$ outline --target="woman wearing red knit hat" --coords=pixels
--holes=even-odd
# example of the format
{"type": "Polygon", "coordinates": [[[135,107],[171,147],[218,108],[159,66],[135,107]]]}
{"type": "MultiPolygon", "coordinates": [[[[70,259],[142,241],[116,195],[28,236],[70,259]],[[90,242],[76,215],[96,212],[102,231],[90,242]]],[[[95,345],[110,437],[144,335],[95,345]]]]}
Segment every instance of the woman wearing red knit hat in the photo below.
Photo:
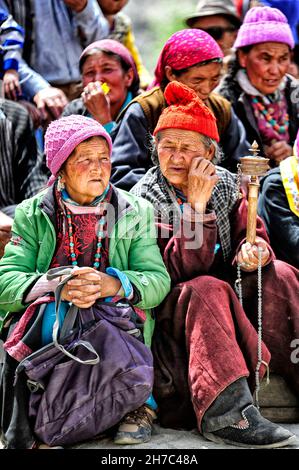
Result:
{"type": "Polygon", "coordinates": [[[207,32],[197,29],[185,29],[177,32],[170,37],[165,44],[159,57],[155,71],[154,88],[134,99],[117,119],[118,125],[111,134],[114,143],[112,159],[112,182],[118,187],[128,190],[141,178],[152,165],[150,148],[152,143],[152,134],[161,113],[167,105],[163,92],[168,83],[175,80],[185,84],[195,91],[216,116],[221,145],[224,155],[222,165],[234,172],[240,158],[248,153],[248,144],[243,126],[234,113],[229,102],[213,92],[219,83],[221,75],[223,53],[215,40],[207,32]]]}
{"type": "Polygon", "coordinates": [[[290,362],[290,343],[299,318],[296,299],[299,277],[296,269],[280,261],[275,262],[261,218],[257,222],[257,236],[254,244],[246,243],[247,200],[239,192],[235,175],[216,165],[218,142],[219,138],[215,118],[194,91],[175,81],[166,86],[165,97],[169,106],[162,113],[154,131],[157,153],[156,163],[132,190],[134,194],[145,198],[154,204],[158,229],[160,249],[172,281],[172,290],[156,311],[156,324],[152,345],[155,362],[155,376],[154,395],[158,403],[161,425],[168,427],[197,427],[206,438],[216,442],[245,447],[269,448],[289,445],[295,440],[291,433],[263,418],[254,405],[248,383],[259,388],[259,382],[269,364],[271,351],[271,369],[279,372],[299,391],[298,366],[290,362]],[[263,345],[254,328],[257,322],[256,291],[258,251],[263,269],[263,345]],[[242,271],[243,307],[232,287],[236,278],[236,263],[242,271]],[[258,360],[258,350],[262,354],[258,360]]]}

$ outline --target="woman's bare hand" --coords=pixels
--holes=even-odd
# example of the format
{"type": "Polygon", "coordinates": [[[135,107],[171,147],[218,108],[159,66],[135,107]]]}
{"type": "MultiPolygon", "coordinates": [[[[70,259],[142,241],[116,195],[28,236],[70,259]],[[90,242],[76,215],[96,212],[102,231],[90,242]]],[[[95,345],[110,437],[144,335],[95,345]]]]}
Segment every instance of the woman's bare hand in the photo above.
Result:
{"type": "Polygon", "coordinates": [[[81,308],[89,308],[95,303],[97,299],[115,295],[121,287],[121,283],[118,279],[101,272],[97,271],[93,268],[87,267],[75,269],[73,273],[74,277],[66,283],[62,291],[62,299],[68,301],[81,308]]]}
{"type": "Polygon", "coordinates": [[[110,109],[110,102],[108,96],[104,92],[99,81],[94,82],[90,82],[84,89],[81,95],[84,104],[87,109],[94,119],[103,125],[107,123],[112,121],[110,109]]]}
{"type": "Polygon", "coordinates": [[[208,160],[204,158],[200,157],[195,157],[192,161],[190,166],[188,178],[188,196],[187,200],[190,204],[193,209],[199,212],[205,212],[207,204],[211,196],[214,185],[218,182],[219,178],[216,174],[216,169],[214,165],[208,160]]]}
{"type": "Polygon", "coordinates": [[[264,240],[257,237],[254,245],[248,242],[247,242],[242,245],[237,257],[237,262],[240,264],[243,271],[250,272],[257,270],[258,266],[258,248],[262,249],[261,256],[262,254],[261,261],[262,267],[265,265],[269,258],[270,254],[267,244],[264,240]]]}
{"type": "Polygon", "coordinates": [[[80,13],[85,8],[87,4],[87,0],[64,0],[64,3],[75,12],[78,13],[80,13]]]}
{"type": "Polygon", "coordinates": [[[13,69],[10,69],[5,72],[3,76],[3,84],[5,96],[9,99],[16,101],[18,97],[22,94],[20,85],[19,80],[19,76],[17,71],[13,69]]]}
{"type": "Polygon", "coordinates": [[[277,165],[283,160],[288,157],[292,155],[292,146],[288,145],[286,141],[279,141],[272,144],[272,145],[265,148],[265,152],[267,157],[275,161],[277,165]]]}

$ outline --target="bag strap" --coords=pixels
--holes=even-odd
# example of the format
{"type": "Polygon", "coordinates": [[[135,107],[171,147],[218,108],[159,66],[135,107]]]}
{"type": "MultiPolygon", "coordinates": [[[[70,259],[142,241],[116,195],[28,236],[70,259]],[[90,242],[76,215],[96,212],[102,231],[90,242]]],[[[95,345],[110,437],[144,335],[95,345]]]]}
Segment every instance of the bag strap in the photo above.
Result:
{"type": "MultiPolygon", "coordinates": [[[[51,280],[61,276],[66,276],[58,285],[55,291],[55,314],[56,318],[54,323],[52,336],[54,344],[59,350],[72,359],[82,364],[93,365],[100,363],[100,358],[93,346],[89,342],[82,340],[78,340],[74,342],[73,347],[79,346],[80,345],[92,353],[96,357],[92,359],[83,360],[69,352],[58,340],[59,324],[59,311],[61,303],[61,293],[65,284],[73,277],[73,268],[66,266],[62,267],[50,269],[47,274],[47,279],[51,280]]],[[[79,312],[79,308],[72,304],[64,320],[62,329],[64,335],[67,330],[67,328],[72,329],[79,312]]]]}
{"type": "Polygon", "coordinates": [[[74,327],[76,321],[77,315],[78,312],[76,311],[77,307],[76,306],[72,304],[68,310],[65,316],[63,323],[60,327],[60,329],[59,338],[64,339],[70,332],[74,327]]]}
{"type": "Polygon", "coordinates": [[[72,275],[74,268],[69,266],[62,266],[60,267],[52,268],[48,270],[47,275],[47,280],[52,280],[57,278],[58,277],[66,275],[72,275]]]}

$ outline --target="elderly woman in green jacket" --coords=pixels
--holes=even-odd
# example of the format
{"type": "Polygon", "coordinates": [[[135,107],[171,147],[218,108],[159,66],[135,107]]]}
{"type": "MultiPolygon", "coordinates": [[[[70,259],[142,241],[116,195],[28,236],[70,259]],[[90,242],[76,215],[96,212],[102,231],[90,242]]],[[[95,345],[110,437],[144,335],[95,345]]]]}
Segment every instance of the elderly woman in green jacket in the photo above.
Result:
{"type": "MultiPolygon", "coordinates": [[[[61,294],[64,307],[71,302],[81,308],[90,308],[98,299],[119,297],[126,297],[138,308],[145,312],[144,336],[146,344],[150,345],[153,322],[150,310],[162,301],[170,289],[170,280],[164,265],[156,242],[152,207],[148,202],[114,187],[109,183],[111,168],[110,158],[112,147],[110,136],[100,124],[86,117],[72,115],[53,122],[48,128],[45,139],[47,163],[52,175],[49,181],[49,188],[19,205],[16,211],[11,240],[0,263],[0,312],[2,323],[2,335],[4,339],[22,316],[27,306],[46,294],[55,292],[59,280],[49,281],[46,274],[50,268],[68,265],[74,266],[73,278],[66,282],[61,294]]],[[[4,397],[1,426],[6,448],[32,447],[34,442],[24,407],[14,407],[12,376],[18,362],[7,354],[3,370],[1,388],[4,397]]],[[[155,404],[151,396],[147,403],[136,411],[125,416],[119,426],[115,439],[116,444],[147,442],[150,438],[155,404]]],[[[50,343],[53,322],[49,308],[43,313],[42,344],[50,343]]]]}

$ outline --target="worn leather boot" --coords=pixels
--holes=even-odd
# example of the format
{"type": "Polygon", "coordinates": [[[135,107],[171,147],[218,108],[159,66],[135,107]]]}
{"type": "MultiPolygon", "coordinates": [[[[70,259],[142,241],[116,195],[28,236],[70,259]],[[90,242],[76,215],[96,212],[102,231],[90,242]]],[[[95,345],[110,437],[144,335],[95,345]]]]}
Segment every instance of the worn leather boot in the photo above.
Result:
{"type": "Polygon", "coordinates": [[[232,425],[213,432],[204,432],[203,434],[205,438],[211,441],[222,444],[224,443],[241,447],[254,448],[274,448],[288,446],[296,443],[296,436],[282,427],[269,421],[262,416],[254,405],[250,405],[245,408],[241,412],[243,420],[237,424],[232,425]]]}

